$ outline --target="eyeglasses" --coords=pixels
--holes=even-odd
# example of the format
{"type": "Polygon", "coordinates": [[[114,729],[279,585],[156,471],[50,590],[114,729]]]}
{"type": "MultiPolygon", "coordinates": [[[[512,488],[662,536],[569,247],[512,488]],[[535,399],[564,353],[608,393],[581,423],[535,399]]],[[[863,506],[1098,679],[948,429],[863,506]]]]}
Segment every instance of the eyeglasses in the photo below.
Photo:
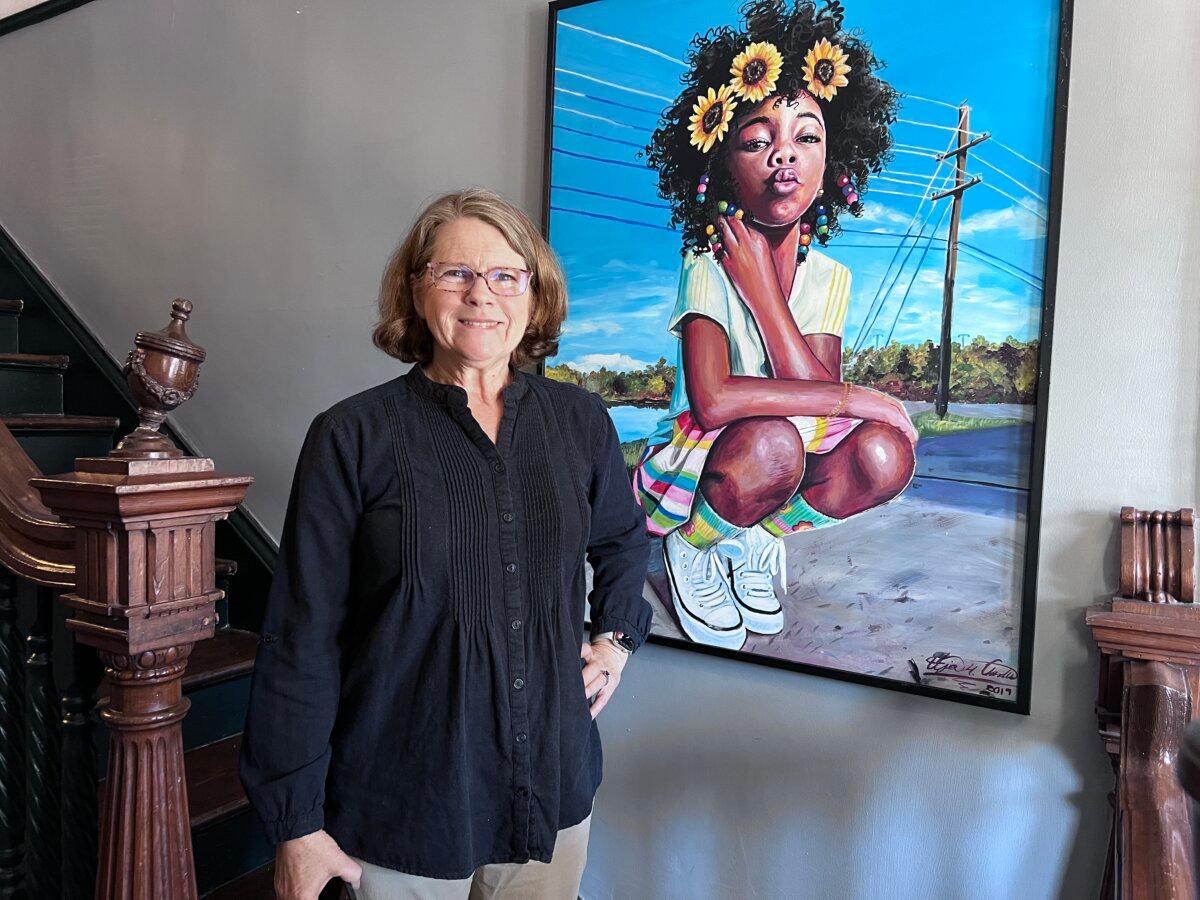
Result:
{"type": "Polygon", "coordinates": [[[509,267],[495,267],[483,272],[477,271],[462,263],[439,263],[429,262],[425,265],[430,272],[434,284],[442,290],[458,293],[464,293],[471,290],[477,276],[483,277],[488,288],[494,295],[510,297],[523,295],[527,288],[532,272],[527,270],[509,267]]]}

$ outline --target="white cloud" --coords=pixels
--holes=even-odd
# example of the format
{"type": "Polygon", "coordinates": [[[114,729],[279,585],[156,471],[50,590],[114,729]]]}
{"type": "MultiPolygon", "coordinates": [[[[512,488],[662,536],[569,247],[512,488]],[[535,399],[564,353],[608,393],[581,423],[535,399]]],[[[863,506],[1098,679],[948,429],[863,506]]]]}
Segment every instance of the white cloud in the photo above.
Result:
{"type": "Polygon", "coordinates": [[[1024,239],[1040,239],[1046,236],[1045,222],[1026,207],[1014,205],[1003,209],[982,211],[966,217],[960,224],[960,235],[970,235],[995,231],[1016,231],[1017,235],[1024,239]]]}
{"type": "Polygon", "coordinates": [[[848,217],[842,220],[842,224],[848,227],[877,226],[869,230],[879,232],[894,230],[884,226],[895,226],[901,228],[908,228],[912,222],[913,216],[881,203],[875,202],[865,204],[864,213],[860,218],[852,219],[848,217]]]}
{"type": "Polygon", "coordinates": [[[587,334],[600,333],[611,336],[623,331],[622,325],[618,322],[611,320],[595,320],[572,323],[568,320],[564,327],[564,333],[576,336],[587,334]]]}
{"type": "Polygon", "coordinates": [[[566,363],[577,371],[586,372],[592,372],[604,367],[616,371],[630,371],[643,368],[649,365],[647,361],[635,359],[627,354],[615,353],[608,354],[602,353],[586,354],[575,361],[566,363]]]}

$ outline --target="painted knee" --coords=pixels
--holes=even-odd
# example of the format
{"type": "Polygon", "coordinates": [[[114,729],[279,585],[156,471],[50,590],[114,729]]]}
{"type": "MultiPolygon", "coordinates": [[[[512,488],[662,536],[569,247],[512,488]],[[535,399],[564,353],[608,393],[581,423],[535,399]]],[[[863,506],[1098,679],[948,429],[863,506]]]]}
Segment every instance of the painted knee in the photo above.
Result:
{"type": "Polygon", "coordinates": [[[909,483],[915,469],[915,450],[907,437],[896,428],[879,422],[869,422],[859,426],[855,449],[855,461],[857,467],[877,498],[876,502],[884,502],[899,494],[909,483]]]}
{"type": "Polygon", "coordinates": [[[746,526],[756,523],[787,501],[795,491],[803,477],[805,452],[802,440],[792,423],[783,418],[757,417],[741,420],[728,427],[714,443],[702,481],[702,489],[715,509],[731,523],[746,526]]]}

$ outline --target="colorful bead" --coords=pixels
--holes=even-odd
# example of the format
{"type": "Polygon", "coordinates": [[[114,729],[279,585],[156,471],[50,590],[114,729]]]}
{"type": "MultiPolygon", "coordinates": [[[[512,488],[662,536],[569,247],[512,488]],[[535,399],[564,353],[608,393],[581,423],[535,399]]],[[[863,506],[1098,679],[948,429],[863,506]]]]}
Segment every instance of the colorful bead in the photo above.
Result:
{"type": "Polygon", "coordinates": [[[726,200],[722,200],[718,202],[717,207],[719,212],[724,213],[727,211],[729,205],[726,200]]]}
{"type": "Polygon", "coordinates": [[[827,208],[823,205],[817,205],[816,211],[818,215],[823,215],[827,213],[827,208]]]}
{"type": "Polygon", "coordinates": [[[829,221],[827,215],[819,215],[817,219],[818,231],[820,226],[827,225],[829,221]]]}
{"type": "Polygon", "coordinates": [[[817,233],[822,236],[826,235],[830,232],[827,225],[819,225],[817,229],[817,233]]]}
{"type": "Polygon", "coordinates": [[[715,232],[715,225],[709,224],[706,228],[706,234],[712,236],[715,232]]]}
{"type": "Polygon", "coordinates": [[[743,219],[743,209],[739,208],[735,213],[735,217],[738,221],[743,219]]]}
{"type": "Polygon", "coordinates": [[[702,204],[705,200],[705,195],[701,193],[696,195],[696,201],[702,204]]]}
{"type": "Polygon", "coordinates": [[[711,244],[712,248],[712,253],[717,254],[721,252],[723,245],[719,242],[715,242],[711,244]]]}
{"type": "Polygon", "coordinates": [[[709,175],[705,174],[700,177],[700,184],[707,185],[709,181],[709,175]]]}
{"type": "Polygon", "coordinates": [[[812,228],[811,224],[807,223],[801,223],[800,229],[802,234],[807,234],[811,232],[812,228]]]}
{"type": "Polygon", "coordinates": [[[811,243],[812,239],[811,234],[801,234],[799,238],[799,242],[802,247],[807,247],[811,243]]]}
{"type": "Polygon", "coordinates": [[[859,197],[857,193],[853,192],[847,195],[847,202],[852,205],[859,201],[859,197]]]}
{"type": "Polygon", "coordinates": [[[733,204],[729,204],[726,209],[725,212],[727,216],[734,216],[739,209],[733,204]]]}
{"type": "Polygon", "coordinates": [[[846,174],[842,174],[837,180],[837,184],[844,187],[850,184],[850,177],[846,174]]]}
{"type": "Polygon", "coordinates": [[[847,195],[855,190],[852,185],[846,184],[842,188],[843,195],[847,195]]]}
{"type": "Polygon", "coordinates": [[[701,194],[705,193],[707,189],[707,184],[702,183],[697,187],[697,192],[701,194]]]}

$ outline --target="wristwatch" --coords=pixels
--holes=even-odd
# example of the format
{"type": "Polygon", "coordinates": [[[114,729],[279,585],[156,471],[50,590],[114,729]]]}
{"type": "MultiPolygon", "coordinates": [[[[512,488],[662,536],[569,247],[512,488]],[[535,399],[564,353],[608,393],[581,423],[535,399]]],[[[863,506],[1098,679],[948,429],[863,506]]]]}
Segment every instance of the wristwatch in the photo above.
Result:
{"type": "Polygon", "coordinates": [[[628,654],[632,654],[637,649],[637,644],[635,640],[623,631],[610,631],[595,636],[592,640],[594,642],[601,639],[607,638],[616,646],[628,654]]]}

